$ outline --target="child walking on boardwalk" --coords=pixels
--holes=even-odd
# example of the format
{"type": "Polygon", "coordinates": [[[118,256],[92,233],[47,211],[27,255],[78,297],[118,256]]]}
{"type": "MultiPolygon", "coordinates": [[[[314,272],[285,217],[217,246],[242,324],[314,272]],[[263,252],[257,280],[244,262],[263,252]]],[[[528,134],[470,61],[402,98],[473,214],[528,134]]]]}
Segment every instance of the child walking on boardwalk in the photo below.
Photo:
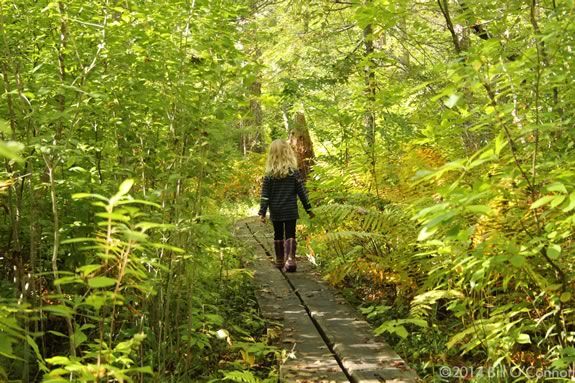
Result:
{"type": "Polygon", "coordinates": [[[276,266],[286,272],[296,272],[296,240],[295,236],[296,222],[299,217],[298,212],[297,200],[298,196],[310,217],[314,217],[303,180],[297,168],[297,160],[294,152],[287,141],[279,139],[273,141],[270,146],[261,192],[261,198],[260,209],[258,214],[265,223],[266,212],[269,206],[271,220],[274,228],[274,245],[276,261],[276,266]]]}

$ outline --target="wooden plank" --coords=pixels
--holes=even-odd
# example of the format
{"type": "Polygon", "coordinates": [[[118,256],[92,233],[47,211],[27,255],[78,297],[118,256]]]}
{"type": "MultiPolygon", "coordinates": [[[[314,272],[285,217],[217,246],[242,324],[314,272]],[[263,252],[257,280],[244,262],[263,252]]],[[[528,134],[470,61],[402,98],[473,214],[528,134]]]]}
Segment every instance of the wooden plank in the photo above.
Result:
{"type": "Polygon", "coordinates": [[[307,262],[300,259],[297,273],[286,274],[292,285],[296,289],[329,343],[353,382],[362,383],[374,383],[378,382],[395,383],[413,383],[417,381],[417,375],[388,344],[374,336],[372,327],[339,295],[337,291],[324,282],[318,280],[311,272],[311,265],[307,262]]]}
{"type": "MultiPolygon", "coordinates": [[[[323,338],[330,346],[352,382],[365,383],[385,382],[390,383],[412,383],[417,381],[418,377],[414,370],[410,369],[397,353],[382,339],[374,336],[372,327],[364,320],[354,308],[350,306],[338,292],[314,274],[312,264],[298,256],[298,272],[285,274],[292,288],[296,291],[311,315],[316,325],[320,328],[323,338]]],[[[264,248],[270,249],[270,228],[252,221],[250,228],[264,248]]]]}
{"type": "MultiPolygon", "coordinates": [[[[292,358],[288,358],[280,367],[280,381],[284,382],[305,383],[341,383],[349,381],[322,338],[308,314],[282,274],[274,265],[263,249],[252,237],[251,246],[254,250],[255,257],[250,263],[250,268],[254,270],[254,280],[257,287],[256,296],[263,317],[269,320],[280,322],[283,326],[280,341],[281,345],[292,358]]],[[[250,232],[239,227],[236,233],[237,237],[246,238],[250,232]]]]}
{"type": "Polygon", "coordinates": [[[245,222],[254,237],[256,238],[258,243],[266,250],[268,254],[273,254],[274,251],[273,246],[273,227],[269,221],[264,224],[259,221],[259,219],[251,219],[245,222]]]}

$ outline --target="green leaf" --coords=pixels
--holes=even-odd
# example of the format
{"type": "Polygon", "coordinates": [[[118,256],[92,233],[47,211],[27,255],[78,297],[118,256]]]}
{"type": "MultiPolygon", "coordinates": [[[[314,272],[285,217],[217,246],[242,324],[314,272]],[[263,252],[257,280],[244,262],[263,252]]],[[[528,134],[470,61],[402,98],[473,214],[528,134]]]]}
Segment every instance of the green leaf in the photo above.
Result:
{"type": "Polygon", "coordinates": [[[107,219],[117,221],[123,222],[127,222],[131,221],[129,216],[117,213],[99,212],[101,213],[96,213],[96,216],[107,219]]]}
{"type": "Polygon", "coordinates": [[[506,146],[508,142],[502,130],[498,135],[495,140],[495,154],[498,155],[499,155],[502,149],[506,146]]]}
{"type": "Polygon", "coordinates": [[[90,265],[85,265],[77,268],[76,270],[83,275],[86,276],[92,273],[97,270],[98,270],[103,266],[99,264],[88,264],[90,265]]]}
{"type": "Polygon", "coordinates": [[[564,184],[560,182],[556,182],[552,184],[547,186],[546,189],[550,192],[558,192],[563,194],[567,194],[568,192],[564,184]]]}
{"type": "Polygon", "coordinates": [[[118,195],[122,196],[128,194],[134,183],[134,180],[132,179],[125,179],[127,180],[123,181],[119,188],[118,195]]]}
{"type": "Polygon", "coordinates": [[[42,309],[44,311],[50,312],[56,315],[67,318],[71,318],[74,312],[70,307],[63,305],[46,305],[48,306],[43,306],[42,309]]]}
{"type": "Polygon", "coordinates": [[[69,277],[64,277],[54,280],[54,284],[55,286],[68,284],[77,283],[84,284],[84,281],[80,278],[77,276],[71,276],[69,277]]]}
{"type": "Polygon", "coordinates": [[[67,338],[67,335],[57,331],[52,330],[48,330],[47,332],[54,335],[61,337],[63,337],[67,338]]]}
{"type": "Polygon", "coordinates": [[[116,284],[116,280],[112,278],[101,276],[103,277],[98,277],[92,278],[88,280],[88,285],[92,288],[103,288],[112,286],[116,284]]]}
{"type": "Polygon", "coordinates": [[[566,198],[566,196],[564,195],[558,195],[554,197],[550,204],[550,208],[554,208],[561,204],[566,198]]]}
{"type": "Polygon", "coordinates": [[[541,198],[536,201],[531,205],[531,209],[535,209],[545,205],[547,204],[555,198],[556,197],[552,195],[548,195],[541,198]]]}
{"type": "Polygon", "coordinates": [[[145,366],[141,367],[138,367],[132,368],[125,370],[128,372],[137,372],[149,374],[153,374],[153,369],[149,366],[145,366]]]}
{"type": "Polygon", "coordinates": [[[13,357],[13,353],[12,344],[16,342],[16,340],[8,336],[7,334],[0,332],[0,354],[1,354],[9,358],[13,357]]]}
{"type": "Polygon", "coordinates": [[[229,332],[227,330],[223,329],[219,329],[218,331],[217,329],[216,335],[218,339],[225,339],[229,338],[229,332]]]}
{"type": "Polygon", "coordinates": [[[129,230],[125,230],[124,233],[125,239],[137,242],[143,242],[147,240],[148,236],[142,232],[129,230]]]}
{"type": "Polygon", "coordinates": [[[19,152],[23,150],[24,146],[19,143],[11,141],[8,142],[0,141],[0,157],[2,157],[19,162],[23,162],[23,159],[19,156],[19,152]]]}
{"type": "Polygon", "coordinates": [[[75,238],[67,239],[60,242],[63,244],[69,244],[87,242],[96,242],[99,240],[95,238],[79,237],[81,238],[75,238]]]}
{"type": "Polygon", "coordinates": [[[129,341],[126,341],[118,343],[114,349],[114,351],[123,353],[128,354],[131,350],[133,343],[133,341],[131,340],[127,340],[129,341]]]}
{"type": "Polygon", "coordinates": [[[419,241],[424,241],[429,238],[434,234],[437,232],[437,227],[430,229],[429,229],[426,227],[424,227],[420,232],[417,239],[419,241]]]}
{"type": "Polygon", "coordinates": [[[405,339],[407,338],[409,334],[405,327],[400,325],[395,327],[395,333],[402,338],[405,339]]]}
{"type": "Polygon", "coordinates": [[[528,334],[523,333],[519,334],[516,340],[518,344],[530,344],[531,342],[531,340],[529,334],[528,334]]]}
{"type": "Polygon", "coordinates": [[[76,325],[75,331],[74,334],[74,344],[77,348],[78,347],[83,343],[88,340],[88,338],[85,333],[83,333],[80,326],[76,325]]]}
{"type": "Polygon", "coordinates": [[[471,205],[465,207],[465,211],[471,212],[474,213],[479,213],[487,215],[490,211],[491,210],[489,206],[485,205],[471,205]]]}
{"type": "Polygon", "coordinates": [[[88,193],[74,193],[76,194],[72,194],[72,198],[76,200],[90,198],[98,199],[106,202],[109,200],[107,198],[103,196],[98,194],[88,193]]]}
{"type": "Polygon", "coordinates": [[[69,365],[72,363],[69,359],[69,358],[62,356],[54,356],[56,357],[47,358],[46,361],[47,362],[54,365],[65,365],[63,366],[69,365]]]}
{"type": "Polygon", "coordinates": [[[106,302],[106,297],[102,295],[98,294],[91,294],[84,300],[85,304],[94,308],[95,310],[99,310],[106,302]]]}
{"type": "Polygon", "coordinates": [[[146,205],[151,206],[158,208],[161,208],[161,205],[158,204],[150,201],[135,199],[129,199],[131,200],[126,200],[117,202],[116,205],[136,204],[146,205]]]}
{"type": "Polygon", "coordinates": [[[451,109],[452,108],[456,105],[460,98],[460,96],[456,94],[451,94],[448,99],[445,103],[446,106],[451,109]]]}
{"type": "Polygon", "coordinates": [[[517,254],[510,257],[509,262],[515,267],[519,268],[523,266],[526,262],[526,258],[522,255],[517,254]]]}
{"type": "Polygon", "coordinates": [[[256,383],[260,380],[256,378],[252,372],[247,370],[243,370],[245,371],[236,371],[224,372],[224,376],[223,380],[225,381],[229,381],[245,383],[256,383]]]}
{"type": "Polygon", "coordinates": [[[150,229],[156,229],[154,228],[163,229],[171,229],[175,228],[175,225],[169,224],[164,224],[152,222],[140,222],[136,224],[136,228],[140,228],[144,232],[150,229]]]}
{"type": "Polygon", "coordinates": [[[38,365],[43,372],[47,373],[49,370],[46,366],[43,360],[43,356],[41,353],[37,344],[34,340],[30,335],[26,335],[26,341],[31,348],[34,352],[37,362],[38,360],[38,365]]]}
{"type": "Polygon", "coordinates": [[[571,300],[572,294],[571,292],[565,292],[561,294],[560,299],[561,302],[565,303],[571,300]]]}
{"type": "Polygon", "coordinates": [[[178,247],[177,247],[163,243],[152,243],[151,246],[158,249],[163,249],[173,251],[177,253],[185,253],[185,250],[178,247]]]}
{"type": "Polygon", "coordinates": [[[568,202],[567,206],[562,209],[563,212],[568,212],[574,209],[575,209],[575,191],[569,195],[568,202]]]}
{"type": "Polygon", "coordinates": [[[552,244],[547,247],[546,252],[547,256],[551,259],[553,260],[558,259],[561,253],[561,246],[557,244],[552,244]]]}

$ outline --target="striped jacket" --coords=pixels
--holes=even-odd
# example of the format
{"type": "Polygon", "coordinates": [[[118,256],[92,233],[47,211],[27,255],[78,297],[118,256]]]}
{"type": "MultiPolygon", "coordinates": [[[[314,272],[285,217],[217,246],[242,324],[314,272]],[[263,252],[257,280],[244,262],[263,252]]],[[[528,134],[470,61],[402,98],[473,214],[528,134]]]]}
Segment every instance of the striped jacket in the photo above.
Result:
{"type": "Polygon", "coordinates": [[[281,221],[294,220],[299,218],[298,212],[297,199],[298,195],[307,213],[311,212],[311,205],[308,198],[307,191],[300,173],[296,170],[283,178],[273,178],[270,176],[265,176],[262,183],[260,209],[258,214],[264,217],[269,206],[271,221],[281,221]]]}

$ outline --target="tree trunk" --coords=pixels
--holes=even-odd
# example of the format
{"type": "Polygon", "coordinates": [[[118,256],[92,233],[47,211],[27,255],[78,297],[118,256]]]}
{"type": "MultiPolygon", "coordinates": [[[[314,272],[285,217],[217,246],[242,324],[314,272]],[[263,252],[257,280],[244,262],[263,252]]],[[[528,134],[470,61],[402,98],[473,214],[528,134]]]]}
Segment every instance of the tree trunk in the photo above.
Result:
{"type": "Polygon", "coordinates": [[[364,42],[366,63],[364,69],[365,94],[367,101],[366,109],[364,113],[364,126],[366,143],[368,150],[373,151],[373,147],[375,142],[375,129],[376,125],[375,120],[374,106],[376,90],[375,81],[375,74],[371,60],[371,56],[374,51],[372,24],[368,24],[363,31],[363,36],[364,42]]]}
{"type": "Polygon", "coordinates": [[[376,170],[375,141],[376,121],[375,110],[376,88],[376,81],[375,77],[374,64],[371,57],[374,51],[373,34],[373,25],[367,24],[363,31],[363,38],[365,51],[364,56],[365,61],[364,74],[365,89],[364,90],[366,98],[366,106],[364,114],[364,127],[366,146],[366,153],[369,159],[369,165],[376,193],[379,197],[379,193],[376,170]]]}
{"type": "Polygon", "coordinates": [[[305,116],[302,112],[296,112],[294,119],[292,131],[290,131],[288,140],[295,152],[297,157],[299,170],[304,178],[306,179],[311,170],[315,156],[314,154],[313,147],[306,121],[305,116]]]}
{"type": "Polygon", "coordinates": [[[250,124],[253,128],[253,133],[251,139],[251,147],[253,152],[262,153],[264,150],[263,129],[262,108],[259,99],[261,95],[261,82],[257,80],[250,86],[251,99],[250,100],[250,124]]]}
{"type": "Polygon", "coordinates": [[[446,22],[446,25],[451,35],[454,48],[458,56],[462,52],[463,51],[460,40],[455,27],[453,24],[449,11],[448,0],[437,0],[437,2],[446,22]]]}

